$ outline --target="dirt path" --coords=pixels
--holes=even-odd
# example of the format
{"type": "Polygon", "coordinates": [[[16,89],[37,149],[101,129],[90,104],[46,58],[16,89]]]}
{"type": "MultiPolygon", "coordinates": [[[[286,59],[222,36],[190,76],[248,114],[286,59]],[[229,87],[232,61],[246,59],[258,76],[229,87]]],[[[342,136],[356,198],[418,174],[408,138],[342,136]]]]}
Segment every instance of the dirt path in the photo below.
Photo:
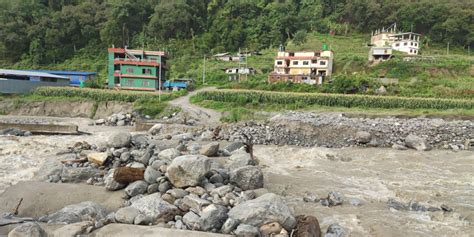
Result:
{"type": "Polygon", "coordinates": [[[188,113],[190,117],[195,119],[201,124],[216,124],[220,123],[221,113],[211,109],[206,109],[189,102],[190,97],[202,91],[212,90],[216,87],[209,87],[200,89],[194,91],[185,96],[178,98],[167,103],[173,106],[180,107],[182,111],[188,113]]]}

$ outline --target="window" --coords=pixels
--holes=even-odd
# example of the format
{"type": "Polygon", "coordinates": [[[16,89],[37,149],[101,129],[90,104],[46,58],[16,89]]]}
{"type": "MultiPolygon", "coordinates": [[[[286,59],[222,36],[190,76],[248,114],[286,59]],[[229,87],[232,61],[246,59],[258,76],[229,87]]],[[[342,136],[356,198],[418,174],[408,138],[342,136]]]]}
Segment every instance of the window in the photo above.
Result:
{"type": "Polygon", "coordinates": [[[310,62],[313,64],[317,64],[317,60],[315,59],[314,59],[310,62]]]}
{"type": "Polygon", "coordinates": [[[134,68],[126,68],[126,73],[134,73],[134,68]]]}
{"type": "Polygon", "coordinates": [[[277,65],[283,65],[283,61],[277,61],[277,65]]]}
{"type": "Polygon", "coordinates": [[[404,42],[404,46],[407,46],[407,42],[404,42]]]}
{"type": "Polygon", "coordinates": [[[309,65],[309,61],[303,61],[303,65],[309,65]]]}
{"type": "Polygon", "coordinates": [[[410,49],[410,53],[413,53],[413,51],[414,50],[410,49]]]}
{"type": "Polygon", "coordinates": [[[297,61],[293,61],[293,65],[298,65],[299,62],[297,61]]]}
{"type": "Polygon", "coordinates": [[[315,52],[315,56],[318,57],[320,56],[320,52],[315,52]]]}
{"type": "Polygon", "coordinates": [[[413,46],[413,42],[411,42],[410,45],[413,46]]]}
{"type": "Polygon", "coordinates": [[[417,50],[414,50],[414,53],[417,54],[417,50]]]}
{"type": "Polygon", "coordinates": [[[134,86],[134,81],[132,80],[127,80],[126,82],[126,86],[134,86]]]}
{"type": "Polygon", "coordinates": [[[326,65],[326,61],[320,61],[320,65],[326,65]]]}
{"type": "Polygon", "coordinates": [[[142,73],[147,75],[151,75],[152,74],[152,70],[150,69],[144,68],[146,69],[142,69],[142,73]]]}
{"type": "Polygon", "coordinates": [[[399,47],[400,45],[400,43],[396,43],[395,46],[395,47],[399,47]]]}
{"type": "Polygon", "coordinates": [[[142,86],[145,87],[149,87],[150,85],[149,81],[142,81],[142,86]]]}
{"type": "Polygon", "coordinates": [[[289,57],[294,57],[294,55],[295,57],[294,52],[289,52],[289,57]]]}
{"type": "Polygon", "coordinates": [[[418,46],[418,43],[415,43],[415,46],[418,46]]]}

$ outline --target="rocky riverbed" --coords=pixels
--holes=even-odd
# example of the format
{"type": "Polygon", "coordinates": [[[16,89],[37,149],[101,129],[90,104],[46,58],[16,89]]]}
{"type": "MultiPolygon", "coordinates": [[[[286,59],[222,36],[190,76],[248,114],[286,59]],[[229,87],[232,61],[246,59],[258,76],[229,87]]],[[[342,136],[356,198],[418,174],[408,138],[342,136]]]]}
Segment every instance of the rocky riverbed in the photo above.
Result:
{"type": "MultiPolygon", "coordinates": [[[[125,223],[127,227],[150,225],[180,231],[191,230],[195,232],[175,232],[174,236],[204,233],[236,234],[243,236],[287,236],[311,233],[318,237],[316,229],[326,236],[467,236],[473,231],[472,161],[474,157],[470,145],[447,150],[441,145],[444,139],[451,139],[453,145],[461,145],[461,141],[472,139],[472,135],[462,131],[473,129],[471,121],[441,122],[428,121],[412,128],[409,123],[401,125],[403,133],[382,136],[379,130],[368,129],[373,125],[351,128],[341,120],[330,126],[309,115],[289,113],[275,117],[266,123],[258,124],[254,123],[227,125],[216,127],[196,127],[157,125],[145,133],[129,133],[126,127],[87,126],[86,120],[76,122],[92,135],[62,136],[1,137],[0,159],[7,168],[0,179],[6,192],[0,194],[1,212],[11,212],[20,197],[25,197],[25,202],[18,207],[18,217],[33,217],[37,224],[27,224],[13,232],[35,231],[39,233],[67,233],[100,235],[101,231],[121,231],[125,223]],[[19,181],[33,179],[49,182],[51,187],[61,184],[86,190],[86,184],[104,191],[96,191],[98,195],[74,195],[62,200],[61,205],[51,209],[43,208],[59,201],[38,198],[36,204],[29,200],[28,188],[22,191],[9,186],[19,181]],[[334,141],[332,147],[361,146],[340,148],[286,146],[310,137],[300,135],[306,131],[313,136],[315,131],[290,119],[296,116],[307,116],[312,129],[323,127],[323,131],[335,131],[340,123],[341,134],[328,134],[324,141],[334,141]],[[268,135],[277,132],[272,126],[283,123],[288,135],[285,146],[245,144],[247,135],[256,143],[269,140],[268,135]],[[364,148],[375,141],[384,138],[398,135],[400,148],[364,148]],[[117,196],[118,192],[122,198],[104,207],[103,195],[117,196]],[[427,136],[434,126],[443,140],[436,142],[427,136]],[[58,225],[63,227],[73,232],[58,232],[58,225]],[[264,140],[260,134],[264,128],[267,132],[264,140]],[[454,130],[447,136],[446,127],[454,130]]],[[[30,218],[20,220],[13,216],[4,217],[2,221],[30,222],[30,218]]],[[[45,196],[54,194],[45,187],[42,192],[45,196]]],[[[378,142],[379,146],[390,147],[394,144],[378,142]]],[[[326,121],[336,119],[329,116],[326,121]]]]}

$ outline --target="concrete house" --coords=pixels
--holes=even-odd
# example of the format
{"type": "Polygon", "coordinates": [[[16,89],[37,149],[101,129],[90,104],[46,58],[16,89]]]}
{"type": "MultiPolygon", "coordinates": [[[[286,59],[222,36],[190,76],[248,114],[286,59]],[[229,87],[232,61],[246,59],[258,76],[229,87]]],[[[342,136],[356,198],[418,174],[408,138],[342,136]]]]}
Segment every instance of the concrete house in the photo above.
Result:
{"type": "Polygon", "coordinates": [[[213,55],[214,58],[219,61],[229,61],[238,62],[242,60],[242,56],[234,56],[229,53],[221,53],[213,55]]]}
{"type": "Polygon", "coordinates": [[[371,33],[371,45],[377,47],[390,47],[395,50],[399,51],[404,52],[410,55],[418,55],[420,46],[420,36],[422,35],[412,32],[397,32],[396,25],[395,23],[387,29],[383,28],[371,33]]]}
{"type": "Polygon", "coordinates": [[[369,51],[369,61],[384,61],[388,60],[393,57],[393,52],[391,47],[371,47],[369,51]]]}
{"type": "Polygon", "coordinates": [[[151,51],[137,50],[118,48],[108,48],[108,87],[121,89],[132,90],[155,91],[159,90],[160,86],[160,83],[164,83],[166,79],[166,73],[167,69],[166,64],[167,53],[160,51],[151,51]]]}
{"type": "Polygon", "coordinates": [[[290,81],[296,83],[305,83],[313,85],[318,84],[318,85],[322,84],[324,80],[332,75],[333,61],[334,56],[332,51],[325,49],[322,51],[303,51],[297,52],[289,51],[285,51],[282,47],[277,55],[274,64],[274,71],[269,74],[268,81],[269,83],[290,81]]]}

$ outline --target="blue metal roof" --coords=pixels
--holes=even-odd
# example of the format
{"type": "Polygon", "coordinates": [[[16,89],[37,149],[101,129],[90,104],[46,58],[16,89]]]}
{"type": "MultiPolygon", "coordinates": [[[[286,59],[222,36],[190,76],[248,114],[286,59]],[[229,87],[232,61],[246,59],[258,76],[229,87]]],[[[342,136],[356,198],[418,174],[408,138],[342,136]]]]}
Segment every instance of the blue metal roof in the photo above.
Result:
{"type": "Polygon", "coordinates": [[[6,76],[11,75],[19,76],[38,77],[56,78],[59,79],[65,79],[69,80],[69,78],[60,76],[56,75],[58,74],[53,74],[40,71],[32,71],[18,70],[0,69],[0,75],[6,76]]]}
{"type": "Polygon", "coordinates": [[[79,75],[84,76],[95,75],[98,73],[94,72],[87,72],[69,71],[65,71],[47,70],[29,70],[27,71],[37,72],[41,72],[53,74],[58,75],[79,75]]]}

